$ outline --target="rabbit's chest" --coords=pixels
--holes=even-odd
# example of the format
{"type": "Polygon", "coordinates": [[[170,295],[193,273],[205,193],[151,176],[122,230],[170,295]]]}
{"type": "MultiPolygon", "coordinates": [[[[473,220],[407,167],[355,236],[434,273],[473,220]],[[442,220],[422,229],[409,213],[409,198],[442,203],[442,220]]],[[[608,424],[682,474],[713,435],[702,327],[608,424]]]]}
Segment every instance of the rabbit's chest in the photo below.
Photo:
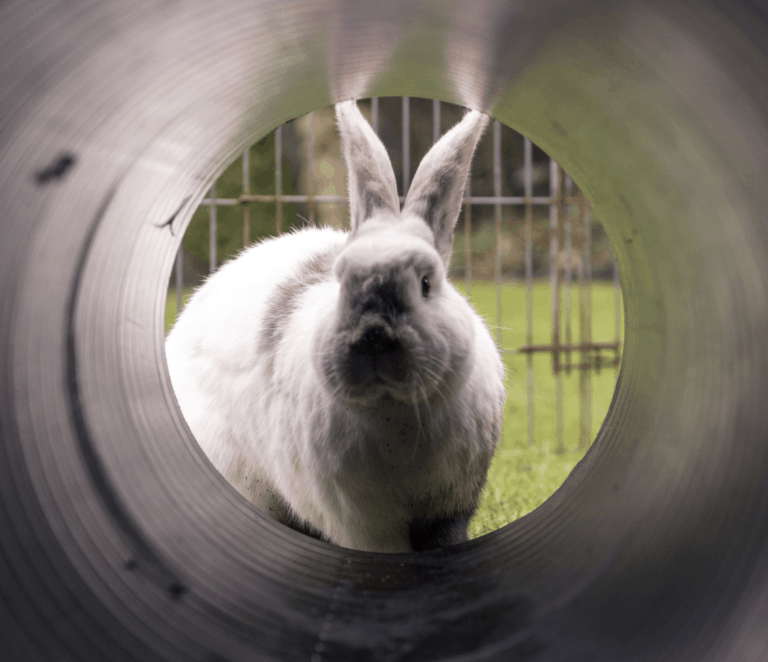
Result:
{"type": "Polygon", "coordinates": [[[339,463],[337,479],[341,485],[369,493],[376,491],[407,502],[435,492],[444,491],[461,482],[461,475],[466,468],[467,444],[456,436],[456,429],[450,433],[440,428],[426,430],[407,420],[397,425],[383,425],[363,436],[339,463]]]}
{"type": "Polygon", "coordinates": [[[340,408],[330,418],[317,419],[312,427],[314,435],[314,466],[321,470],[314,475],[322,485],[321,493],[335,495],[333,499],[344,512],[348,508],[350,517],[375,518],[386,512],[388,521],[408,521],[427,512],[451,512],[472,501],[487,467],[487,455],[480,452],[481,446],[475,438],[477,429],[464,427],[447,412],[431,411],[429,417],[383,409],[376,411],[366,411],[365,422],[356,421],[340,408]]]}

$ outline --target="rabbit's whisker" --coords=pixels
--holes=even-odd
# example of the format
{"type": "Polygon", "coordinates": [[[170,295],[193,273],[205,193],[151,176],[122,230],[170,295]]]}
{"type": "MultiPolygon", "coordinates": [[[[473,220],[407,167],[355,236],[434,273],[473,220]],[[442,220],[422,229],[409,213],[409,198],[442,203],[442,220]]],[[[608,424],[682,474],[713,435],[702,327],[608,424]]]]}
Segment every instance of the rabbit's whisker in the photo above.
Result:
{"type": "Polygon", "coordinates": [[[430,378],[434,385],[434,389],[441,398],[446,408],[450,408],[450,404],[447,397],[441,387],[441,375],[429,367],[429,362],[431,361],[433,365],[438,365],[436,361],[430,357],[427,357],[426,363],[422,369],[430,378]]]}

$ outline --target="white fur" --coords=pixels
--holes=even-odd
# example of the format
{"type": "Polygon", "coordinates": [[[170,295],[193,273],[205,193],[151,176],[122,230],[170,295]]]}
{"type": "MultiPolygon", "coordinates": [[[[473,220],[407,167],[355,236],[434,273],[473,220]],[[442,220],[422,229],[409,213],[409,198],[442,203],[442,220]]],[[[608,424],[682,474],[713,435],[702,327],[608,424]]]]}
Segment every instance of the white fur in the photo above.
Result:
{"type": "Polygon", "coordinates": [[[394,176],[381,183],[383,149],[352,102],[336,106],[351,176],[353,224],[351,234],[331,229],[307,229],[258,243],[221,267],[192,297],[166,340],[166,353],[174,391],[191,430],[215,466],[246,498],[275,519],[289,524],[296,517],[319,530],[327,540],[345,547],[382,552],[410,551],[409,524],[416,518],[437,518],[474,510],[500,430],[504,394],[502,361],[486,325],[444,276],[448,257],[444,249],[451,238],[462,197],[452,189],[441,208],[422,204],[431,191],[429,178],[455,177],[454,188],[463,191],[470,158],[486,120],[478,113],[469,115],[437,144],[417,173],[402,216],[394,208],[394,176]],[[302,289],[270,345],[264,331],[285,313],[275,306],[287,284],[296,278],[311,255],[330,255],[327,272],[302,289]],[[392,334],[394,344],[384,350],[370,350],[382,333],[392,334]],[[396,314],[375,297],[395,291],[396,314]],[[430,278],[431,289],[425,297],[422,276],[430,278]]]}

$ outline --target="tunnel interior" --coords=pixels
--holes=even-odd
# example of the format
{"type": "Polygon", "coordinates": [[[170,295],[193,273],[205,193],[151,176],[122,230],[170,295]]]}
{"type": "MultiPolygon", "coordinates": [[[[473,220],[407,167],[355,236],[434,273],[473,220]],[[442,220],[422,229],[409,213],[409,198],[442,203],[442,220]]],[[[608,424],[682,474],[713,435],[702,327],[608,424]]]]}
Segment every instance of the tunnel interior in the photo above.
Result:
{"type": "Polygon", "coordinates": [[[4,210],[0,274],[6,294],[0,307],[2,454],[0,465],[0,603],[6,659],[253,659],[460,659],[553,660],[764,659],[768,638],[759,614],[768,602],[765,412],[768,232],[764,229],[767,108],[765,24],[750,4],[628,3],[473,3],[472,10],[451,3],[285,2],[162,3],[148,0],[137,5],[52,2],[42,14],[19,2],[2,9],[1,61],[13,62],[0,97],[0,194],[4,210]],[[556,494],[531,514],[492,534],[459,546],[420,554],[380,556],[333,547],[276,525],[248,505],[211,466],[188,431],[174,399],[164,360],[162,321],[166,285],[185,226],[210,183],[241,150],[285,121],[338,100],[401,95],[428,97],[482,110],[530,138],[566,168],[603,218],[619,262],[626,317],[626,344],[614,401],[591,450],[556,494]]]}

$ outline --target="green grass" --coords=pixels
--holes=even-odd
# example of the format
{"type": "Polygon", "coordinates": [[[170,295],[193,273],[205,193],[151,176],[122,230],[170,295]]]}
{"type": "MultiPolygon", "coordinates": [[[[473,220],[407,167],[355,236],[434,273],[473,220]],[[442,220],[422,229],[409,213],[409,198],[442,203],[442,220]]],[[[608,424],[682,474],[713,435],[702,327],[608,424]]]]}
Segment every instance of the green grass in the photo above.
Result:
{"type": "MultiPolygon", "coordinates": [[[[562,374],[563,390],[563,431],[564,453],[557,453],[556,397],[557,379],[553,374],[551,354],[539,353],[534,355],[534,447],[528,447],[527,392],[527,358],[520,354],[505,354],[507,400],[505,404],[503,435],[489,472],[487,485],[476,515],[470,523],[470,537],[476,537],[497,529],[535,509],[554,493],[586,452],[578,450],[579,428],[579,376],[576,370],[562,374]]],[[[507,284],[502,290],[502,347],[511,349],[526,343],[526,292],[523,284],[507,284]]],[[[592,287],[592,339],[611,342],[615,336],[614,307],[614,288],[609,284],[597,283],[592,287]]],[[[605,416],[612,397],[618,372],[613,368],[604,368],[598,373],[592,371],[592,437],[596,433],[605,416]]],[[[551,289],[548,283],[536,283],[533,287],[533,343],[540,344],[551,343],[551,289]]],[[[470,301],[493,329],[496,317],[496,293],[492,284],[473,283],[470,301]]],[[[577,289],[573,287],[571,310],[572,342],[579,342],[579,298],[577,289]]],[[[561,339],[565,338],[564,292],[561,296],[561,339]]],[[[612,358],[613,353],[606,353],[606,358],[612,358]]],[[[463,282],[456,285],[463,290],[463,282]]]]}
{"type": "MultiPolygon", "coordinates": [[[[168,290],[165,312],[165,334],[167,335],[171,328],[177,316],[178,309],[177,306],[177,293],[174,287],[168,290]]],[[[190,297],[194,290],[191,288],[185,288],[182,292],[182,306],[184,306],[190,297]]]]}
{"type": "MultiPolygon", "coordinates": [[[[527,392],[527,364],[525,355],[505,354],[507,399],[505,406],[503,434],[488,475],[488,481],[477,513],[470,524],[470,537],[474,538],[497,529],[530,512],[543,503],[563,482],[585,453],[578,449],[579,427],[579,371],[563,374],[563,437],[565,452],[557,453],[556,399],[557,379],[553,374],[550,354],[534,354],[534,381],[533,390],[535,406],[534,447],[528,447],[527,392]]],[[[502,347],[511,349],[526,344],[526,298],[524,284],[506,284],[502,293],[502,347]]],[[[614,290],[611,285],[599,283],[592,287],[592,338],[597,341],[612,341],[615,334],[614,309],[614,290]]],[[[618,373],[616,368],[603,368],[599,373],[592,371],[592,437],[606,416],[618,373]]],[[[551,342],[550,289],[548,282],[533,285],[533,340],[537,345],[551,342]]],[[[470,298],[477,311],[494,327],[496,315],[496,294],[492,284],[474,282],[470,298]]],[[[575,287],[572,292],[571,323],[574,343],[579,339],[578,325],[579,295],[575,287]]],[[[166,310],[166,334],[176,317],[176,292],[170,290],[166,310]]],[[[565,315],[564,294],[561,298],[561,336],[564,340],[565,315]]],[[[191,293],[188,289],[183,294],[185,302],[191,293]]],[[[463,282],[456,286],[463,291],[463,282]]],[[[609,351],[605,358],[613,358],[609,351]]]]}

